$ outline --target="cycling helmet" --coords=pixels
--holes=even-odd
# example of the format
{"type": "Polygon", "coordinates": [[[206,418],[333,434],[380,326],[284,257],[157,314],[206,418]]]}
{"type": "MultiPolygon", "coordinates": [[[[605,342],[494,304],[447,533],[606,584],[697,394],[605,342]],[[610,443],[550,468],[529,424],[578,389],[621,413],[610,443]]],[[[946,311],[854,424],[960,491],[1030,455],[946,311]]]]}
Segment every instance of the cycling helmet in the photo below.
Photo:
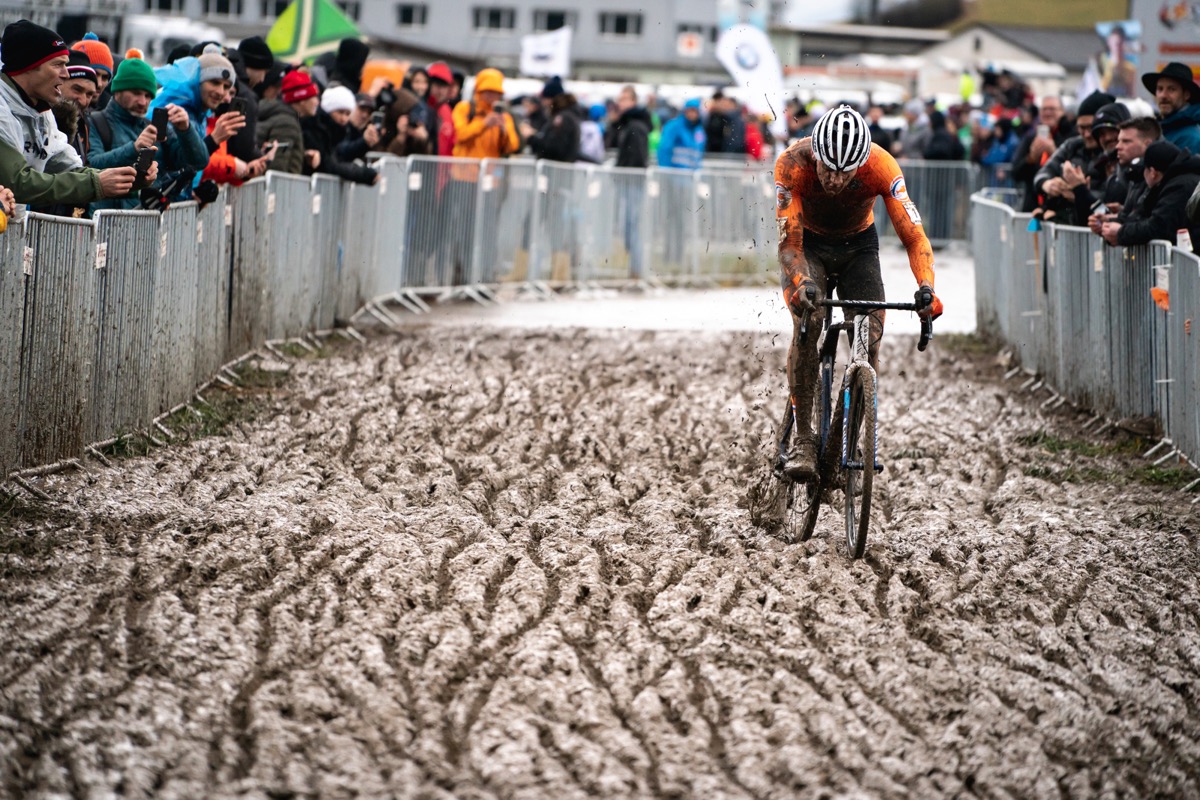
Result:
{"type": "Polygon", "coordinates": [[[811,142],[814,155],[829,169],[840,172],[846,172],[864,165],[869,158],[872,139],[869,127],[861,115],[848,105],[842,105],[821,116],[814,127],[811,142]]]}

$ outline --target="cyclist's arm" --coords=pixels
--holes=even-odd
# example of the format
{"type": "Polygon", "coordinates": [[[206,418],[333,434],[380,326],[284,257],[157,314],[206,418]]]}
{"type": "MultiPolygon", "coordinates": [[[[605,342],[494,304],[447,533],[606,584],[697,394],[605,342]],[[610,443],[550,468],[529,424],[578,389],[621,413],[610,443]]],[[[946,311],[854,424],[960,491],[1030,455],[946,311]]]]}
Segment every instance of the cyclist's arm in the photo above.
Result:
{"type": "Polygon", "coordinates": [[[885,152],[878,150],[879,164],[872,172],[870,179],[880,181],[875,185],[883,198],[895,231],[906,249],[911,269],[918,284],[934,285],[933,256],[931,246],[924,231],[919,211],[907,192],[904,177],[895,159],[885,152]]]}
{"type": "Polygon", "coordinates": [[[801,167],[793,157],[789,148],[776,161],[775,173],[776,193],[776,216],[778,231],[778,256],[781,272],[781,284],[784,288],[785,302],[790,303],[792,293],[808,275],[808,266],[804,257],[803,244],[804,223],[800,198],[794,194],[799,183],[798,178],[801,167]]]}

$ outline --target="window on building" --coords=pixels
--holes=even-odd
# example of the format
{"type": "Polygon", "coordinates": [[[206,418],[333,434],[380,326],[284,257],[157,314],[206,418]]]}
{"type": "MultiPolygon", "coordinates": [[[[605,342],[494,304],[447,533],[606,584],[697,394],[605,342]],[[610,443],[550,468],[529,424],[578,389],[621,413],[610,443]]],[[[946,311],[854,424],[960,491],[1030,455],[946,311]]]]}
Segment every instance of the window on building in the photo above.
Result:
{"type": "Polygon", "coordinates": [[[282,14],[290,4],[291,0],[262,0],[260,7],[261,16],[265,18],[276,18],[282,14]]]}
{"type": "Polygon", "coordinates": [[[600,16],[600,33],[605,36],[616,37],[641,37],[643,17],[641,13],[614,12],[602,12],[600,16]]]}
{"type": "Polygon", "coordinates": [[[338,0],[337,5],[347,17],[355,21],[360,20],[361,6],[359,0],[338,0]]]}
{"type": "Polygon", "coordinates": [[[243,12],[243,4],[242,0],[203,0],[202,5],[204,15],[229,16],[241,16],[243,12]]]}
{"type": "Polygon", "coordinates": [[[397,23],[400,28],[422,28],[426,26],[427,22],[427,18],[428,6],[424,4],[399,4],[397,7],[397,23]]]}
{"type": "Polygon", "coordinates": [[[145,10],[151,12],[157,11],[166,12],[171,12],[182,11],[183,0],[145,0],[145,10]]]}
{"type": "Polygon", "coordinates": [[[677,25],[677,35],[681,34],[690,33],[696,34],[707,40],[711,43],[715,44],[718,39],[719,32],[717,26],[713,26],[696,23],[681,23],[677,25]]]}
{"type": "Polygon", "coordinates": [[[474,25],[475,30],[511,30],[515,28],[516,12],[514,8],[492,7],[477,7],[473,9],[474,25]]]}
{"type": "Polygon", "coordinates": [[[575,27],[575,12],[560,10],[534,10],[534,30],[538,32],[553,31],[565,27],[575,27]]]}

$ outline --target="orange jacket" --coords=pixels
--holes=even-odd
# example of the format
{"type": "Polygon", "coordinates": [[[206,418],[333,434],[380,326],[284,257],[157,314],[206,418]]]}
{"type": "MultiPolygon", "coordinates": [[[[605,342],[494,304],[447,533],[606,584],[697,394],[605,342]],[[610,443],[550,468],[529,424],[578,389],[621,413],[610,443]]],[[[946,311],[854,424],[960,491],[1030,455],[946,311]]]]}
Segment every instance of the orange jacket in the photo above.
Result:
{"type": "MultiPolygon", "coordinates": [[[[230,184],[238,187],[244,182],[237,178],[236,167],[236,159],[227,149],[228,139],[219,145],[218,149],[211,154],[208,165],[203,171],[202,180],[212,180],[219,184],[230,184]]],[[[210,136],[215,128],[216,120],[216,115],[210,115],[207,124],[207,132],[210,136]]]]}
{"type": "MultiPolygon", "coordinates": [[[[520,147],[520,138],[511,114],[503,114],[504,126],[488,127],[486,121],[492,106],[482,101],[477,94],[474,100],[460,102],[453,110],[454,129],[457,139],[452,153],[455,157],[479,159],[488,158],[500,158],[517,152],[520,147]]],[[[451,171],[453,179],[475,182],[478,175],[478,165],[455,164],[451,171]]]]}

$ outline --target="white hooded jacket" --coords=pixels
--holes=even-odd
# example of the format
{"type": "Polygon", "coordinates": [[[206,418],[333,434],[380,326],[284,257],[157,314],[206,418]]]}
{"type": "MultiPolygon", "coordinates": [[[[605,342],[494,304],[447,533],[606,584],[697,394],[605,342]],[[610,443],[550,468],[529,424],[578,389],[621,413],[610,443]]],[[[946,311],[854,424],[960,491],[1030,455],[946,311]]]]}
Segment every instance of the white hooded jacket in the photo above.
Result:
{"type": "Polygon", "coordinates": [[[37,171],[51,174],[55,174],[82,167],[82,160],[58,127],[51,111],[39,112],[31,107],[6,74],[0,78],[0,138],[23,154],[28,165],[37,171]]]}

